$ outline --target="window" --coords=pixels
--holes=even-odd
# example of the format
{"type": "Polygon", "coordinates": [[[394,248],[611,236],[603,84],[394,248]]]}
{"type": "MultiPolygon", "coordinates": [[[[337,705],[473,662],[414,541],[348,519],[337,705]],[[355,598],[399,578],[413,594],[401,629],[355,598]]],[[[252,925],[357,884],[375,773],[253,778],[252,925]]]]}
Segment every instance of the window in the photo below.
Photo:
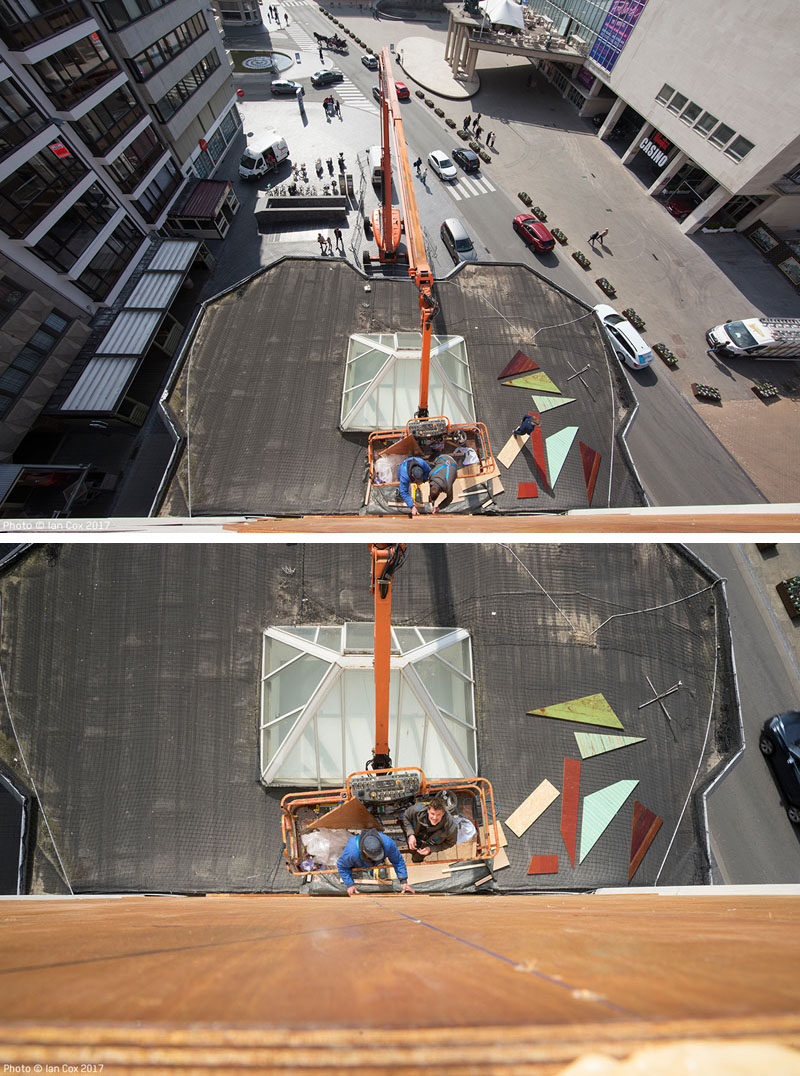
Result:
{"type": "Polygon", "coordinates": [[[121,29],[137,19],[147,15],[170,2],[172,0],[105,0],[105,2],[97,5],[95,10],[99,12],[108,28],[113,31],[121,29]]]}
{"type": "Polygon", "coordinates": [[[0,281],[0,326],[8,317],[21,303],[28,295],[29,291],[20,287],[8,278],[2,278],[0,281]]]}
{"type": "Polygon", "coordinates": [[[217,51],[213,50],[182,79],[172,87],[164,97],[153,106],[154,110],[162,123],[166,123],[215,71],[220,65],[220,61],[217,51]]]}
{"type": "Polygon", "coordinates": [[[731,140],[735,132],[733,129],[721,122],[709,137],[709,142],[714,145],[721,147],[731,140]]]}
{"type": "Polygon", "coordinates": [[[93,92],[101,85],[119,73],[120,69],[106,50],[98,34],[93,34],[33,65],[28,68],[36,80],[59,109],[68,110],[79,101],[93,92]]]}
{"type": "Polygon", "coordinates": [[[142,82],[168,63],[177,55],[208,31],[208,26],[201,14],[196,14],[130,60],[129,64],[134,77],[137,81],[142,82]]]}
{"type": "Polygon", "coordinates": [[[147,115],[126,86],[121,86],[80,119],[72,122],[94,154],[101,157],[132,128],[147,115]]]}
{"type": "MultiPolygon", "coordinates": [[[[725,153],[734,160],[738,161],[742,159],[754,148],[754,144],[750,142],[742,136],[737,136],[726,149],[725,153]]],[[[800,169],[797,169],[798,181],[800,181],[800,169]]]]}
{"type": "Polygon", "coordinates": [[[168,161],[135,204],[146,220],[153,222],[168,205],[173,195],[182,182],[183,178],[172,160],[168,161]]]}
{"type": "Polygon", "coordinates": [[[67,191],[73,188],[87,173],[86,167],[73,155],[60,160],[51,149],[47,148],[25,163],[0,184],[0,226],[10,238],[21,238],[53,209],[67,191]]]}
{"type": "Polygon", "coordinates": [[[39,257],[66,273],[108,223],[119,207],[100,185],[95,183],[61,216],[34,248],[39,257]]]}
{"type": "Polygon", "coordinates": [[[153,128],[149,126],[107,167],[107,171],[115,180],[124,192],[129,193],[135,189],[160,157],[166,152],[164,145],[156,134],[153,128]]]}
{"type": "Polygon", "coordinates": [[[7,0],[0,5],[3,38],[12,50],[25,49],[51,37],[89,18],[89,13],[81,2],[64,3],[45,0],[27,0],[23,3],[16,4],[11,0],[7,0]]]}
{"type": "Polygon", "coordinates": [[[718,118],[707,112],[704,112],[700,120],[696,124],[694,128],[704,135],[708,135],[713,128],[718,124],[718,118]]]}
{"type": "Polygon", "coordinates": [[[679,113],[687,103],[688,99],[686,96],[678,92],[673,97],[667,105],[667,109],[675,113],[679,113]]]}
{"type": "MultiPolygon", "coordinates": [[[[362,769],[374,742],[374,680],[372,668],[373,627],[372,623],[297,627],[275,627],[265,630],[263,642],[260,734],[262,779],[266,784],[340,785],[349,773],[362,769]]],[[[476,773],[476,723],[473,691],[474,685],[470,637],[460,628],[392,627],[389,733],[391,754],[397,766],[420,766],[429,777],[470,777],[476,773]]]]}
{"type": "Polygon", "coordinates": [[[666,104],[675,92],[674,88],[667,84],[664,84],[659,92],[656,96],[656,99],[659,103],[666,104]]]}
{"type": "Polygon", "coordinates": [[[691,101],[683,110],[680,116],[681,120],[691,125],[695,122],[702,112],[702,107],[691,101]]]}
{"type": "Polygon", "coordinates": [[[135,253],[145,238],[142,232],[134,226],[131,221],[127,220],[121,222],[76,281],[77,286],[95,300],[100,301],[107,296],[131,261],[135,253]]]}
{"type": "Polygon", "coordinates": [[[4,418],[65,332],[71,322],[68,318],[54,311],[44,321],[32,338],[22,349],[0,376],[0,418],[4,418]]]}
{"type": "Polygon", "coordinates": [[[47,125],[47,120],[28,100],[11,77],[0,81],[0,159],[8,155],[29,138],[47,125]]]}

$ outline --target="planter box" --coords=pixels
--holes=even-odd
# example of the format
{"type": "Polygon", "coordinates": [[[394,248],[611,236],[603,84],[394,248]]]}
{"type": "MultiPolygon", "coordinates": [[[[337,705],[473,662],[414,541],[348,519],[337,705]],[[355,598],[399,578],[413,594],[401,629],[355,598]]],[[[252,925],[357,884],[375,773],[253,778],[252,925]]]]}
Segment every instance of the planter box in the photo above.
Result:
{"type": "Polygon", "coordinates": [[[627,308],[622,311],[623,316],[625,316],[637,331],[643,331],[645,328],[645,322],[636,312],[633,308],[627,308]]]}
{"type": "Polygon", "coordinates": [[[550,229],[553,236],[562,246],[567,245],[568,241],[568,237],[561,230],[557,228],[550,229]]]}
{"type": "Polygon", "coordinates": [[[543,223],[547,221],[547,216],[541,208],[537,206],[532,207],[532,214],[538,218],[543,223]]]}
{"type": "Polygon", "coordinates": [[[617,294],[616,290],[612,284],[605,278],[598,278],[595,282],[600,289],[610,298],[615,298],[617,294]]]}
{"type": "Polygon", "coordinates": [[[721,395],[715,387],[697,383],[691,383],[691,389],[696,398],[717,403],[721,403],[721,395]]]}
{"type": "Polygon", "coordinates": [[[678,361],[675,355],[662,343],[653,344],[653,350],[662,360],[669,367],[674,369],[678,367],[678,361]]]}
{"type": "Polygon", "coordinates": [[[776,386],[770,382],[764,381],[756,381],[750,386],[755,395],[764,401],[775,400],[780,399],[780,394],[776,386]]]}
{"type": "Polygon", "coordinates": [[[580,251],[574,251],[571,256],[583,269],[587,271],[591,269],[591,263],[580,251]]]}
{"type": "Polygon", "coordinates": [[[530,207],[532,203],[532,200],[529,195],[525,192],[518,192],[518,198],[528,207],[530,207]]]}
{"type": "Polygon", "coordinates": [[[790,579],[779,582],[776,587],[777,592],[783,603],[787,613],[793,619],[797,619],[800,615],[800,576],[795,576],[790,579]]]}

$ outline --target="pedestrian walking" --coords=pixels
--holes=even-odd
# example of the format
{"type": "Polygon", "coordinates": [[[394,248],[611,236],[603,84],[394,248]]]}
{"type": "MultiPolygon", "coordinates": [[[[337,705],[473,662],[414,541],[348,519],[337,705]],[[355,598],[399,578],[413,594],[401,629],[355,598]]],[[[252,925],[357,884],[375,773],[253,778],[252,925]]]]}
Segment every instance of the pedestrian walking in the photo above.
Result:
{"type": "Polygon", "coordinates": [[[469,129],[471,124],[471,118],[468,114],[468,116],[466,116],[463,122],[463,129],[469,129]]]}
{"type": "Polygon", "coordinates": [[[320,250],[323,257],[327,252],[326,241],[321,232],[318,232],[317,240],[320,246],[320,250]]]}
{"type": "Polygon", "coordinates": [[[414,162],[414,166],[416,170],[418,177],[421,173],[421,169],[422,163],[421,157],[418,157],[414,162]]]}
{"type": "Polygon", "coordinates": [[[599,233],[597,237],[601,244],[604,245],[604,240],[608,233],[609,229],[607,228],[599,233]]]}
{"type": "Polygon", "coordinates": [[[289,18],[288,13],[285,13],[284,18],[285,16],[285,26],[288,27],[289,23],[289,18]]]}
{"type": "Polygon", "coordinates": [[[335,98],[334,105],[334,110],[337,117],[341,119],[341,109],[339,100],[335,98]]]}
{"type": "Polygon", "coordinates": [[[487,135],[486,144],[487,148],[491,148],[494,143],[494,135],[491,131],[487,135]]]}
{"type": "Polygon", "coordinates": [[[477,126],[475,127],[474,128],[474,133],[477,140],[480,140],[481,135],[482,131],[482,127],[478,126],[477,126]]]}
{"type": "Polygon", "coordinates": [[[421,177],[421,181],[426,185],[426,181],[428,172],[427,167],[426,167],[422,173],[421,177]]]}
{"type": "Polygon", "coordinates": [[[336,244],[337,250],[341,244],[343,252],[344,250],[344,245],[343,241],[342,232],[338,227],[334,229],[334,235],[336,240],[336,244]]]}
{"type": "Polygon", "coordinates": [[[481,114],[477,114],[477,115],[474,120],[473,125],[474,129],[476,125],[480,123],[481,118],[481,114]]]}
{"type": "Polygon", "coordinates": [[[320,62],[324,62],[324,58],[322,46],[320,46],[319,49],[319,54],[320,62]]]}
{"type": "Polygon", "coordinates": [[[590,236],[588,240],[589,244],[594,244],[600,237],[599,231],[594,231],[590,236]]]}

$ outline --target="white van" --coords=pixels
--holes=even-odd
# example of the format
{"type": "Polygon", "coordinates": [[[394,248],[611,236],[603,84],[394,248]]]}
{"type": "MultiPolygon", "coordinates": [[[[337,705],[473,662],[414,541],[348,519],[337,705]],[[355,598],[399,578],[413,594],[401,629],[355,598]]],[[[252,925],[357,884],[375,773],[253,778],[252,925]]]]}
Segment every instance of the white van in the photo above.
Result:
{"type": "Polygon", "coordinates": [[[286,141],[275,133],[266,145],[260,145],[246,148],[239,164],[239,177],[246,179],[259,177],[277,168],[277,165],[288,157],[289,153],[286,141]]]}
{"type": "Polygon", "coordinates": [[[723,355],[769,359],[800,358],[800,318],[755,317],[737,321],[729,321],[708,330],[706,336],[709,349],[723,355]]]}
{"type": "Polygon", "coordinates": [[[368,168],[373,186],[379,187],[382,182],[382,154],[381,147],[377,145],[370,147],[367,151],[368,168]]]}

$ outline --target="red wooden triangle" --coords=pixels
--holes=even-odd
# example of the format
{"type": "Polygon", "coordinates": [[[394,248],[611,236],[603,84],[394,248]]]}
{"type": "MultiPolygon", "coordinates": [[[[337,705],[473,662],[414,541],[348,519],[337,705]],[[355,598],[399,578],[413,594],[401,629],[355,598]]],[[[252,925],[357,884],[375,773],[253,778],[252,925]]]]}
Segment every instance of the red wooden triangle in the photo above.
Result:
{"type": "Polygon", "coordinates": [[[514,376],[539,369],[538,365],[531,359],[521,351],[517,351],[516,353],[498,377],[498,379],[514,376]]]}
{"type": "Polygon", "coordinates": [[[591,505],[596,481],[601,461],[601,457],[599,453],[579,440],[579,446],[583,467],[589,505],[591,505]]]}
{"type": "Polygon", "coordinates": [[[541,477],[541,483],[545,488],[549,489],[549,485],[544,444],[541,424],[535,426],[530,436],[530,445],[533,458],[541,477]]]}
{"type": "Polygon", "coordinates": [[[633,816],[628,881],[630,883],[644,856],[650,846],[662,824],[662,819],[635,799],[633,807],[633,816]]]}
{"type": "Polygon", "coordinates": [[[563,767],[563,776],[561,812],[561,834],[573,867],[575,866],[575,859],[580,786],[581,761],[565,757],[563,767]]]}

